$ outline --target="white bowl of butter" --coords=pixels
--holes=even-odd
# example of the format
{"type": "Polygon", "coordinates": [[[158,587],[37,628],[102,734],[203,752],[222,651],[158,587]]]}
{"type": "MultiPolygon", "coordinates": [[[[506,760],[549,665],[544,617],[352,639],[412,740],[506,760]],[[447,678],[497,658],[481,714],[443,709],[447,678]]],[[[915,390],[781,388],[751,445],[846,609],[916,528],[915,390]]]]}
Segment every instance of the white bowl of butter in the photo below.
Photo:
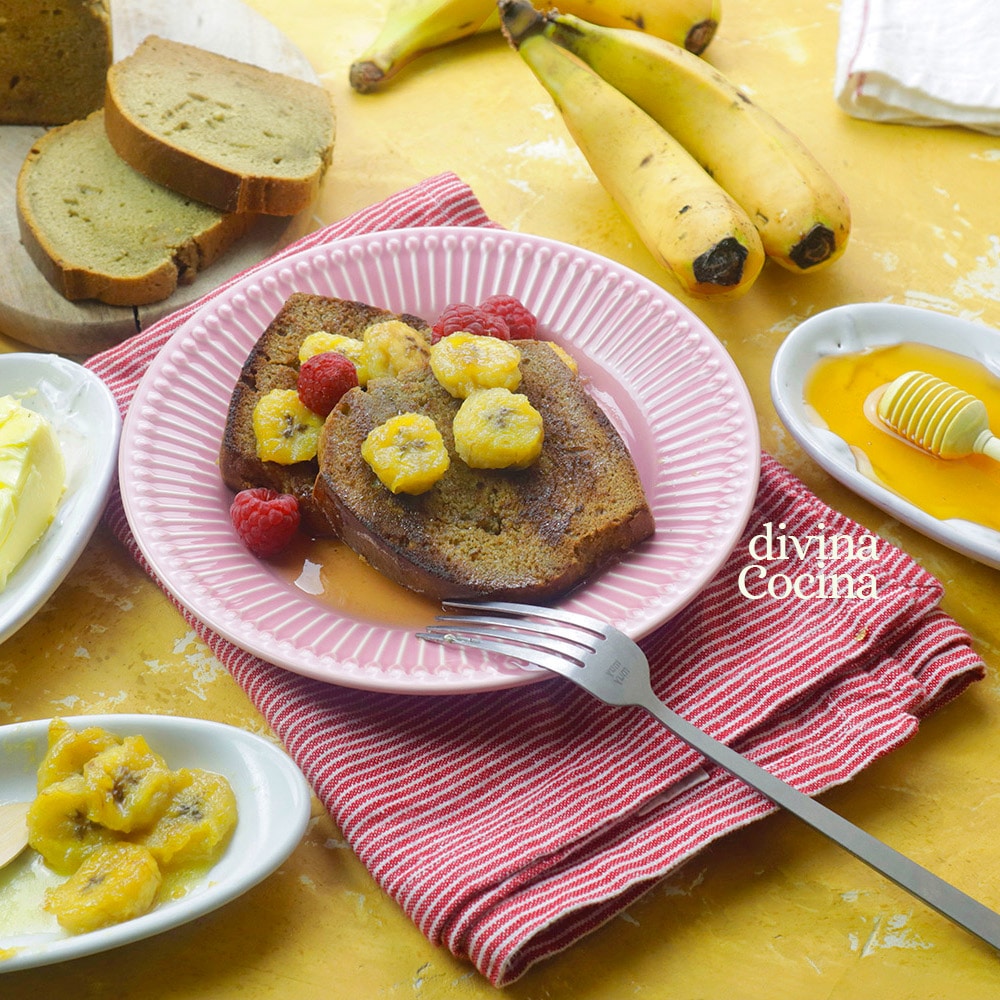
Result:
{"type": "Polygon", "coordinates": [[[0,354],[0,642],[4,641],[34,615],[70,571],[89,540],[103,511],[116,465],[121,423],[118,407],[108,388],[93,373],[76,363],[56,355],[29,353],[0,354]]]}

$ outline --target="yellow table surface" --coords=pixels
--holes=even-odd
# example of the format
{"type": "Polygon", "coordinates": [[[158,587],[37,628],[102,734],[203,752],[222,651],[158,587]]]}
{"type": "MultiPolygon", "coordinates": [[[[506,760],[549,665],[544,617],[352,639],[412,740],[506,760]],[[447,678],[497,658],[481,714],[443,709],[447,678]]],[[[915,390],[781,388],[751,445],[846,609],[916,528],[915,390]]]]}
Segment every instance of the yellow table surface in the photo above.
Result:
{"type": "MultiPolygon", "coordinates": [[[[728,348],[752,390],[764,446],[826,500],[916,556],[946,586],[945,608],[969,631],[989,669],[987,678],[924,723],[916,739],[823,799],[828,805],[995,908],[1000,906],[1000,784],[997,780],[1000,647],[998,574],[911,531],[834,482],[805,456],[775,416],[767,385],[772,358],[783,337],[803,319],[837,305],[868,300],[912,304],[1000,326],[1000,140],[960,129],[925,129],[864,123],[841,114],[832,97],[839,5],[821,0],[723,0],[723,19],[707,58],[801,136],[840,181],[851,199],[855,227],[845,258],[821,274],[797,277],[769,264],[748,296],[734,303],[687,302],[728,348]]],[[[603,929],[536,968],[504,992],[512,998],[713,998],[995,997],[1000,986],[1000,956],[787,815],[776,815],[707,849],[603,929]]],[[[440,171],[455,171],[471,186],[490,215],[505,227],[569,242],[610,256],[676,291],[598,184],[535,79],[497,34],[426,56],[383,95],[358,96],[347,85],[347,67],[379,28],[387,0],[249,0],[306,53],[336,101],[338,144],[314,223],[331,222],[440,171]]],[[[279,871],[235,902],[191,924],[113,952],[0,977],[0,996],[10,1000],[38,997],[191,998],[486,998],[499,994],[468,964],[429,944],[362,867],[319,806],[304,840],[279,871]]],[[[70,713],[161,712],[199,716],[258,730],[267,728],[237,685],[103,526],[69,577],[34,619],[0,647],[0,724],[70,713]]]]}

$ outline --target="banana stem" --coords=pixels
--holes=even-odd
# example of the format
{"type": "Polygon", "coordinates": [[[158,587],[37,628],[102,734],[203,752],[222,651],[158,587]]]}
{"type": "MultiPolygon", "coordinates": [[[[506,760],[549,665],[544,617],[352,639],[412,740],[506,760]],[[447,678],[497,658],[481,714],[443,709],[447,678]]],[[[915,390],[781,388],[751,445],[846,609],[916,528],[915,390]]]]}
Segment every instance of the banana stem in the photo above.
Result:
{"type": "Polygon", "coordinates": [[[516,49],[520,47],[521,42],[530,35],[542,32],[547,21],[546,17],[537,11],[533,5],[525,0],[499,0],[497,6],[500,18],[501,29],[508,42],[516,49]]]}

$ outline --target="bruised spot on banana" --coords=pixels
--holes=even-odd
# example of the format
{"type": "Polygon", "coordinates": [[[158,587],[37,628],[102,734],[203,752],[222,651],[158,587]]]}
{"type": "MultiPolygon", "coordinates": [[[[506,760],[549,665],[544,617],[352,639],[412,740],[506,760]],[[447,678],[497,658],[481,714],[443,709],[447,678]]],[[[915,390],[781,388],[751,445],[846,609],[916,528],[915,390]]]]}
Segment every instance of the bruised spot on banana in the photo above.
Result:
{"type": "Polygon", "coordinates": [[[535,19],[532,28],[580,59],[665,128],[746,211],[758,229],[767,255],[792,272],[815,271],[835,261],[846,248],[851,226],[849,203],[843,191],[798,137],[750,99],[714,67],[681,48],[649,34],[600,26],[566,13],[551,11],[544,15],[534,13],[531,5],[521,1],[506,6],[519,8],[525,18],[535,19]]]}
{"type": "Polygon", "coordinates": [[[671,134],[629,98],[544,33],[544,21],[527,1],[501,0],[499,7],[505,34],[553,99],[571,135],[603,187],[625,215],[655,259],[673,275],[687,294],[698,297],[734,298],[746,293],[758,276],[766,258],[758,231],[747,214],[671,134]]]}
{"type": "MultiPolygon", "coordinates": [[[[353,62],[349,70],[349,83],[357,93],[368,94],[384,89],[406,66],[425,53],[474,35],[498,31],[500,23],[495,0],[391,0],[379,32],[362,54],[353,62]]],[[[661,37],[698,54],[703,52],[714,36],[719,22],[721,0],[560,0],[559,9],[608,27],[629,28],[661,37]]],[[[533,0],[537,9],[543,11],[551,5],[547,0],[533,0]]]]}

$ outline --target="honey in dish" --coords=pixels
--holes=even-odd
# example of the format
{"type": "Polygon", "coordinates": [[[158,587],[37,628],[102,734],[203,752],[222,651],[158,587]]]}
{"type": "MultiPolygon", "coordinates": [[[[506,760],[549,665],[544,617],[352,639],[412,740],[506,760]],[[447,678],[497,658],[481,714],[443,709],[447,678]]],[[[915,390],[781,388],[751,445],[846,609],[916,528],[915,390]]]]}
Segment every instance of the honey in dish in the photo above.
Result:
{"type": "Polygon", "coordinates": [[[305,593],[314,597],[345,617],[368,621],[376,625],[403,628],[423,628],[441,611],[438,604],[390,580],[374,569],[344,543],[333,539],[303,539],[296,542],[273,563],[284,579],[305,593]]]}
{"type": "Polygon", "coordinates": [[[877,417],[876,408],[881,391],[898,376],[914,368],[932,374],[984,401],[995,433],[1000,426],[1000,380],[972,359],[925,344],[903,343],[852,353],[832,355],[818,362],[807,377],[804,399],[818,421],[850,445],[860,471],[938,519],[960,518],[1000,531],[1000,463],[978,454],[955,460],[939,459],[894,433],[877,417]]]}

